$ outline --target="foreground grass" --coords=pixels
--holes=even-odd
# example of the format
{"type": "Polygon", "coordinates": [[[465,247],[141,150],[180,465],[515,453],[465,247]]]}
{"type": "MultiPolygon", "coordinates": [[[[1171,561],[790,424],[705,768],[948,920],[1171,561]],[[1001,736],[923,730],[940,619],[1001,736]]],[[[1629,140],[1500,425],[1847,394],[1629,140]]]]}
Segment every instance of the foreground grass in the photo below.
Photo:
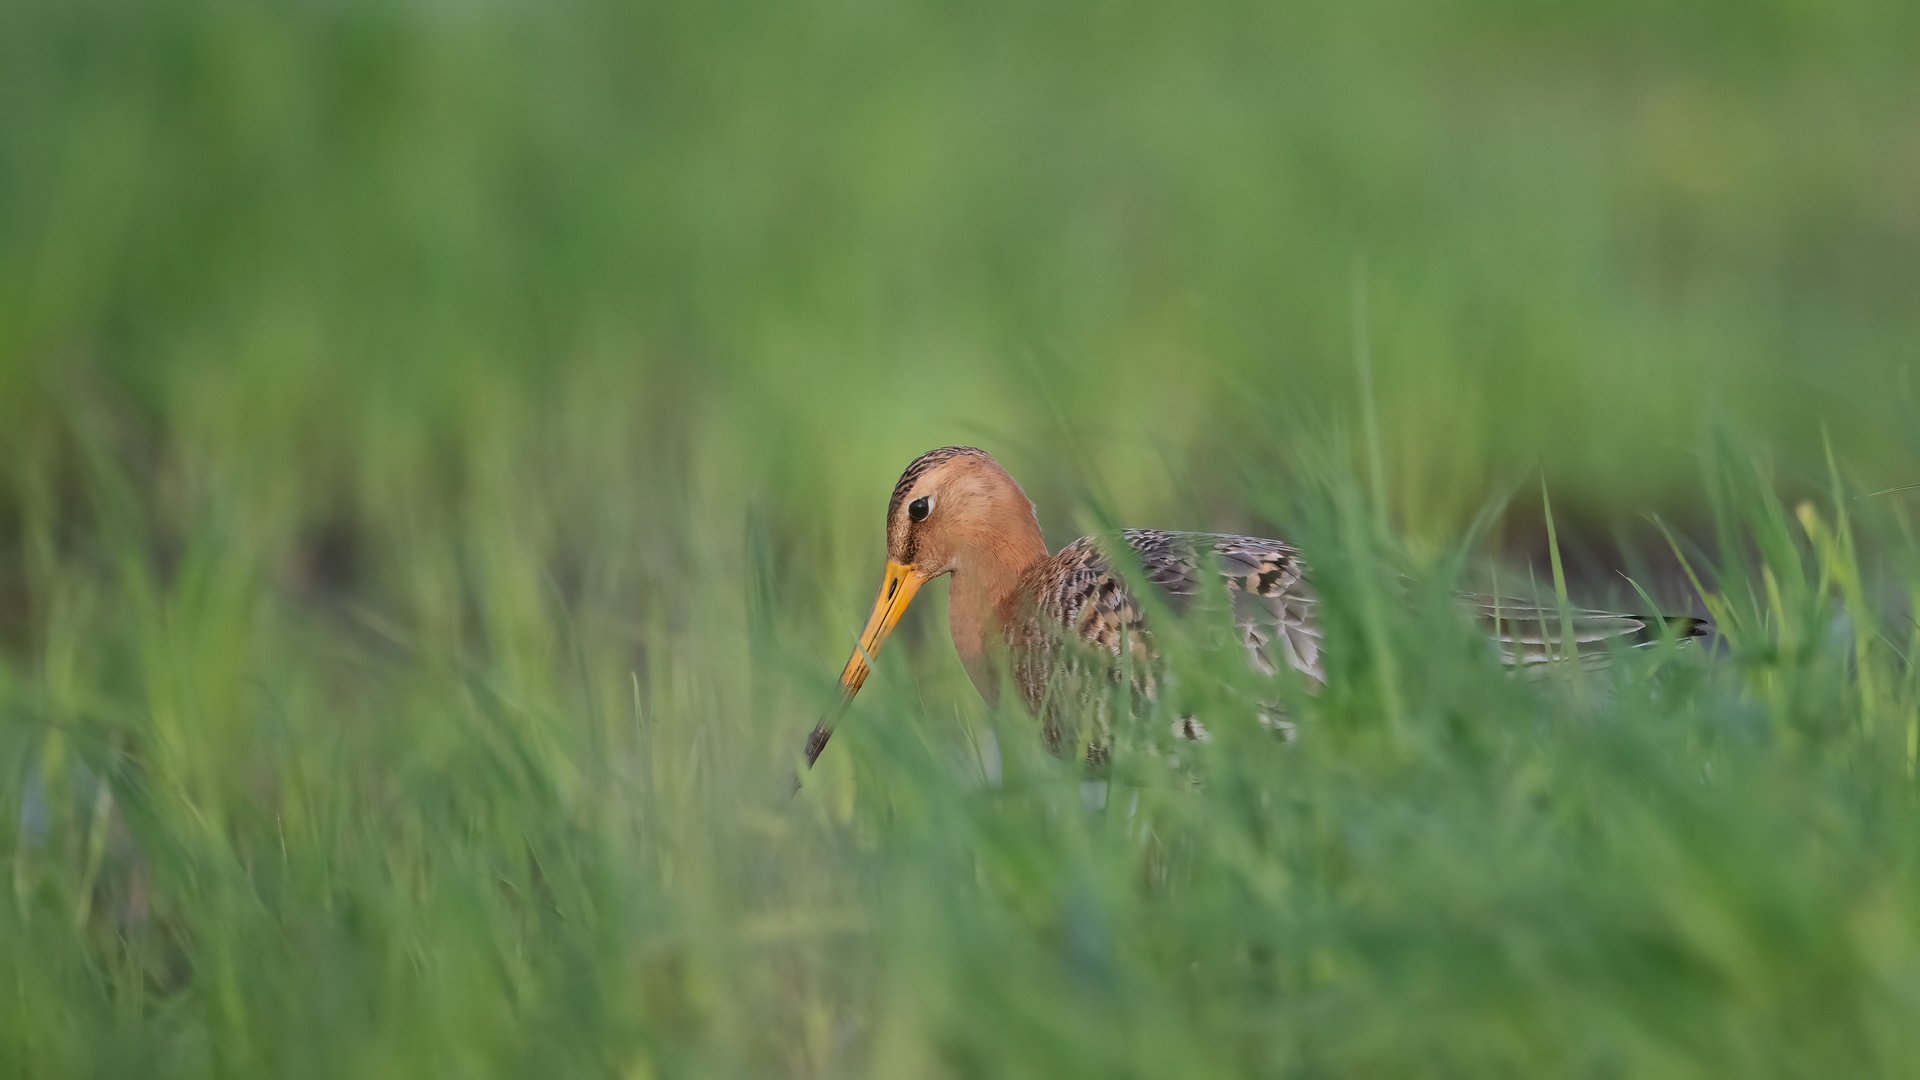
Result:
{"type": "MultiPolygon", "coordinates": [[[[951,673],[915,682],[912,639],[892,654],[801,797],[786,794],[799,734],[831,694],[831,670],[781,632],[795,606],[778,579],[714,571],[672,608],[626,608],[620,582],[644,572],[614,544],[593,542],[574,583],[487,547],[513,530],[481,531],[442,565],[413,567],[414,614],[301,604],[264,572],[232,521],[187,534],[165,567],[119,541],[45,544],[44,636],[36,665],[6,668],[3,796],[12,897],[0,907],[1,1055],[15,1074],[1694,1076],[1901,1075],[1920,1061],[1920,827],[1913,801],[1914,672],[1870,604],[1916,552],[1895,530],[1878,537],[1892,561],[1865,570],[1853,550],[1860,524],[1813,504],[1790,516],[1742,466],[1713,482],[1731,546],[1702,574],[1725,641],[1719,650],[1659,647],[1572,681],[1515,682],[1449,613],[1446,581],[1386,605],[1400,563],[1345,482],[1304,485],[1291,513],[1321,572],[1331,671],[1326,692],[1293,697],[1303,736],[1290,746],[1226,722],[1176,770],[1157,758],[1121,759],[1105,810],[1085,808],[1079,770],[1042,754],[1026,717],[989,714],[951,673]]],[[[1244,673],[1183,654],[1190,705],[1219,716],[1244,673]]],[[[132,536],[141,526],[101,494],[97,536],[132,536]]],[[[749,527],[741,562],[766,561],[767,538],[749,527]]]]}

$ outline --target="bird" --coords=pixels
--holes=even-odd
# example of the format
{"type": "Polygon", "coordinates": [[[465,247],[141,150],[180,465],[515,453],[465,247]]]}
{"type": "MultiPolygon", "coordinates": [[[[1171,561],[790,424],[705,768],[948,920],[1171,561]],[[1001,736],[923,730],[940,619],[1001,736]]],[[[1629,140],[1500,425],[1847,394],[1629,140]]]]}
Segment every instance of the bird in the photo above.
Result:
{"type": "MultiPolygon", "coordinates": [[[[1040,720],[1043,742],[1058,755],[1074,746],[1067,723],[1076,705],[1108,701],[1103,685],[1124,683],[1131,694],[1152,700],[1158,689],[1160,659],[1144,606],[1110,553],[1123,555],[1166,607],[1181,613],[1210,591],[1230,599],[1235,633],[1253,671],[1272,677],[1284,663],[1314,685],[1325,683],[1315,597],[1300,550],[1282,541],[1239,535],[1140,529],[1078,539],[1050,555],[1033,504],[1019,483],[986,450],[952,445],[921,454],[906,467],[892,491],[886,514],[887,563],[870,617],[840,675],[840,709],[814,727],[804,749],[809,769],[824,750],[837,720],[870,676],[874,658],[920,588],[940,576],[951,576],[948,609],[951,635],[962,665],[985,700],[996,703],[1004,681],[1012,683],[1026,711],[1040,720]]],[[[1704,635],[1704,620],[1549,607],[1478,594],[1462,594],[1509,666],[1540,666],[1583,645],[1655,643],[1668,633],[1684,638],[1704,635]],[[1567,624],[1573,629],[1574,649],[1558,648],[1567,624]]],[[[1199,741],[1208,735],[1197,717],[1183,717],[1172,722],[1174,735],[1199,741]]],[[[1290,736],[1292,728],[1276,704],[1265,706],[1265,723],[1290,736]]],[[[1086,752],[1089,762],[1099,763],[1107,749],[1097,731],[1086,752]]]]}

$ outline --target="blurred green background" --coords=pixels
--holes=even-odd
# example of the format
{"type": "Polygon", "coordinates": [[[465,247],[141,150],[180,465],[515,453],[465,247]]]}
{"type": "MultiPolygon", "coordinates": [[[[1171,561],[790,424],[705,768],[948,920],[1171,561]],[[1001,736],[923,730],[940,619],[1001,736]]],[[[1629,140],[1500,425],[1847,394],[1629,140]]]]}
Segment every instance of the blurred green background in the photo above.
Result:
{"type": "MultiPolygon", "coordinates": [[[[1601,592],[1614,526],[1655,512],[1705,540],[1720,439],[1771,470],[1730,512],[1766,518],[1767,489],[1826,491],[1826,436],[1853,495],[1920,479],[1920,435],[1906,370],[1920,333],[1920,5],[1892,0],[1531,5],[1491,0],[1260,4],[211,0],[0,4],[0,846],[12,872],[0,933],[8,984],[0,1070],[43,1075],[1814,1075],[1897,1073],[1915,1004],[1913,851],[1898,676],[1861,688],[1845,631],[1824,632],[1846,560],[1793,531],[1808,576],[1756,624],[1758,664],[1674,699],[1622,691],[1616,747],[1527,733],[1540,704],[1464,657],[1453,675],[1402,663],[1410,704],[1511,738],[1466,764],[1422,738],[1250,757],[1294,785],[1286,827],[1256,823],[1272,792],[1221,781],[1198,807],[1165,792],[1159,837],[1074,814],[1072,769],[1038,757],[1018,719],[985,711],[961,676],[930,590],[807,797],[783,803],[784,773],[844,659],[881,567],[885,494],[912,455],[951,442],[988,447],[1028,486],[1054,547],[1098,523],[1266,531],[1367,546],[1311,512],[1312,460],[1354,462],[1362,350],[1371,360],[1388,527],[1415,568],[1455,541],[1480,507],[1543,473],[1601,592]],[[1824,715],[1862,740],[1784,762],[1765,755],[1715,802],[1686,787],[1728,730],[1797,730],[1824,715]],[[1005,725],[1006,788],[957,780],[947,759],[1005,725]],[[1790,840],[1836,867],[1807,880],[1769,854],[1790,840]],[[1666,785],[1678,794],[1626,821],[1601,808],[1666,785]]],[[[1492,547],[1546,566],[1527,496],[1492,547]]],[[[1335,695],[1326,724],[1379,711],[1335,695]]]]}

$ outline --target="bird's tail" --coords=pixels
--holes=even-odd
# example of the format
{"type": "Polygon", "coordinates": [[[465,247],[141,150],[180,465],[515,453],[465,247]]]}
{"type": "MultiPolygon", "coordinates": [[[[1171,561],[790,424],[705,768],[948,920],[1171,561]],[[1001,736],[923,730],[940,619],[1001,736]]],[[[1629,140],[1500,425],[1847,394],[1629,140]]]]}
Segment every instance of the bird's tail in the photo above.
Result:
{"type": "Polygon", "coordinates": [[[1576,656],[1585,663],[1602,662],[1614,647],[1646,647],[1668,639],[1683,640],[1707,637],[1712,630],[1706,620],[1694,617],[1632,614],[1590,609],[1573,609],[1567,612],[1530,602],[1477,594],[1466,598],[1473,608],[1480,625],[1499,648],[1504,662],[1521,668],[1576,656]],[[1569,622],[1572,630],[1571,641],[1564,640],[1569,622]]]}

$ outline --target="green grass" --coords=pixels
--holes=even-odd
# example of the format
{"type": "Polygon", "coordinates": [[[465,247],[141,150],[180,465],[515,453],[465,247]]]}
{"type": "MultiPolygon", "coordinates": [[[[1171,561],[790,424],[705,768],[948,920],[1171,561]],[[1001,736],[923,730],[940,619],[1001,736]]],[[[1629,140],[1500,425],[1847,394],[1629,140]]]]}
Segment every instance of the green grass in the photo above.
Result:
{"type": "MultiPolygon", "coordinates": [[[[1920,337],[1918,8],[1891,0],[1552,8],[1485,2],[1182,6],[167,0],[135,6],[26,0],[0,7],[0,1076],[1905,1076],[1920,1070],[1920,819],[1915,804],[1919,555],[1906,485],[1920,475],[1920,430],[1904,369],[1920,337]],[[802,738],[825,709],[881,569],[885,494],[913,454],[951,441],[986,445],[1028,486],[1053,546],[1105,524],[1269,532],[1305,546],[1325,602],[1329,686],[1286,688],[1302,737],[1289,746],[1227,721],[1180,763],[1123,753],[1105,811],[1083,806],[1081,769],[1043,754],[1031,718],[983,706],[952,655],[937,585],[917,601],[803,794],[788,794],[802,738]],[[1510,594],[1711,611],[1725,640],[1713,650],[1652,648],[1585,678],[1514,681],[1450,613],[1450,589],[1497,578],[1510,594]]],[[[1165,628],[1183,706],[1223,718],[1255,688],[1205,624],[1165,628]]]]}

